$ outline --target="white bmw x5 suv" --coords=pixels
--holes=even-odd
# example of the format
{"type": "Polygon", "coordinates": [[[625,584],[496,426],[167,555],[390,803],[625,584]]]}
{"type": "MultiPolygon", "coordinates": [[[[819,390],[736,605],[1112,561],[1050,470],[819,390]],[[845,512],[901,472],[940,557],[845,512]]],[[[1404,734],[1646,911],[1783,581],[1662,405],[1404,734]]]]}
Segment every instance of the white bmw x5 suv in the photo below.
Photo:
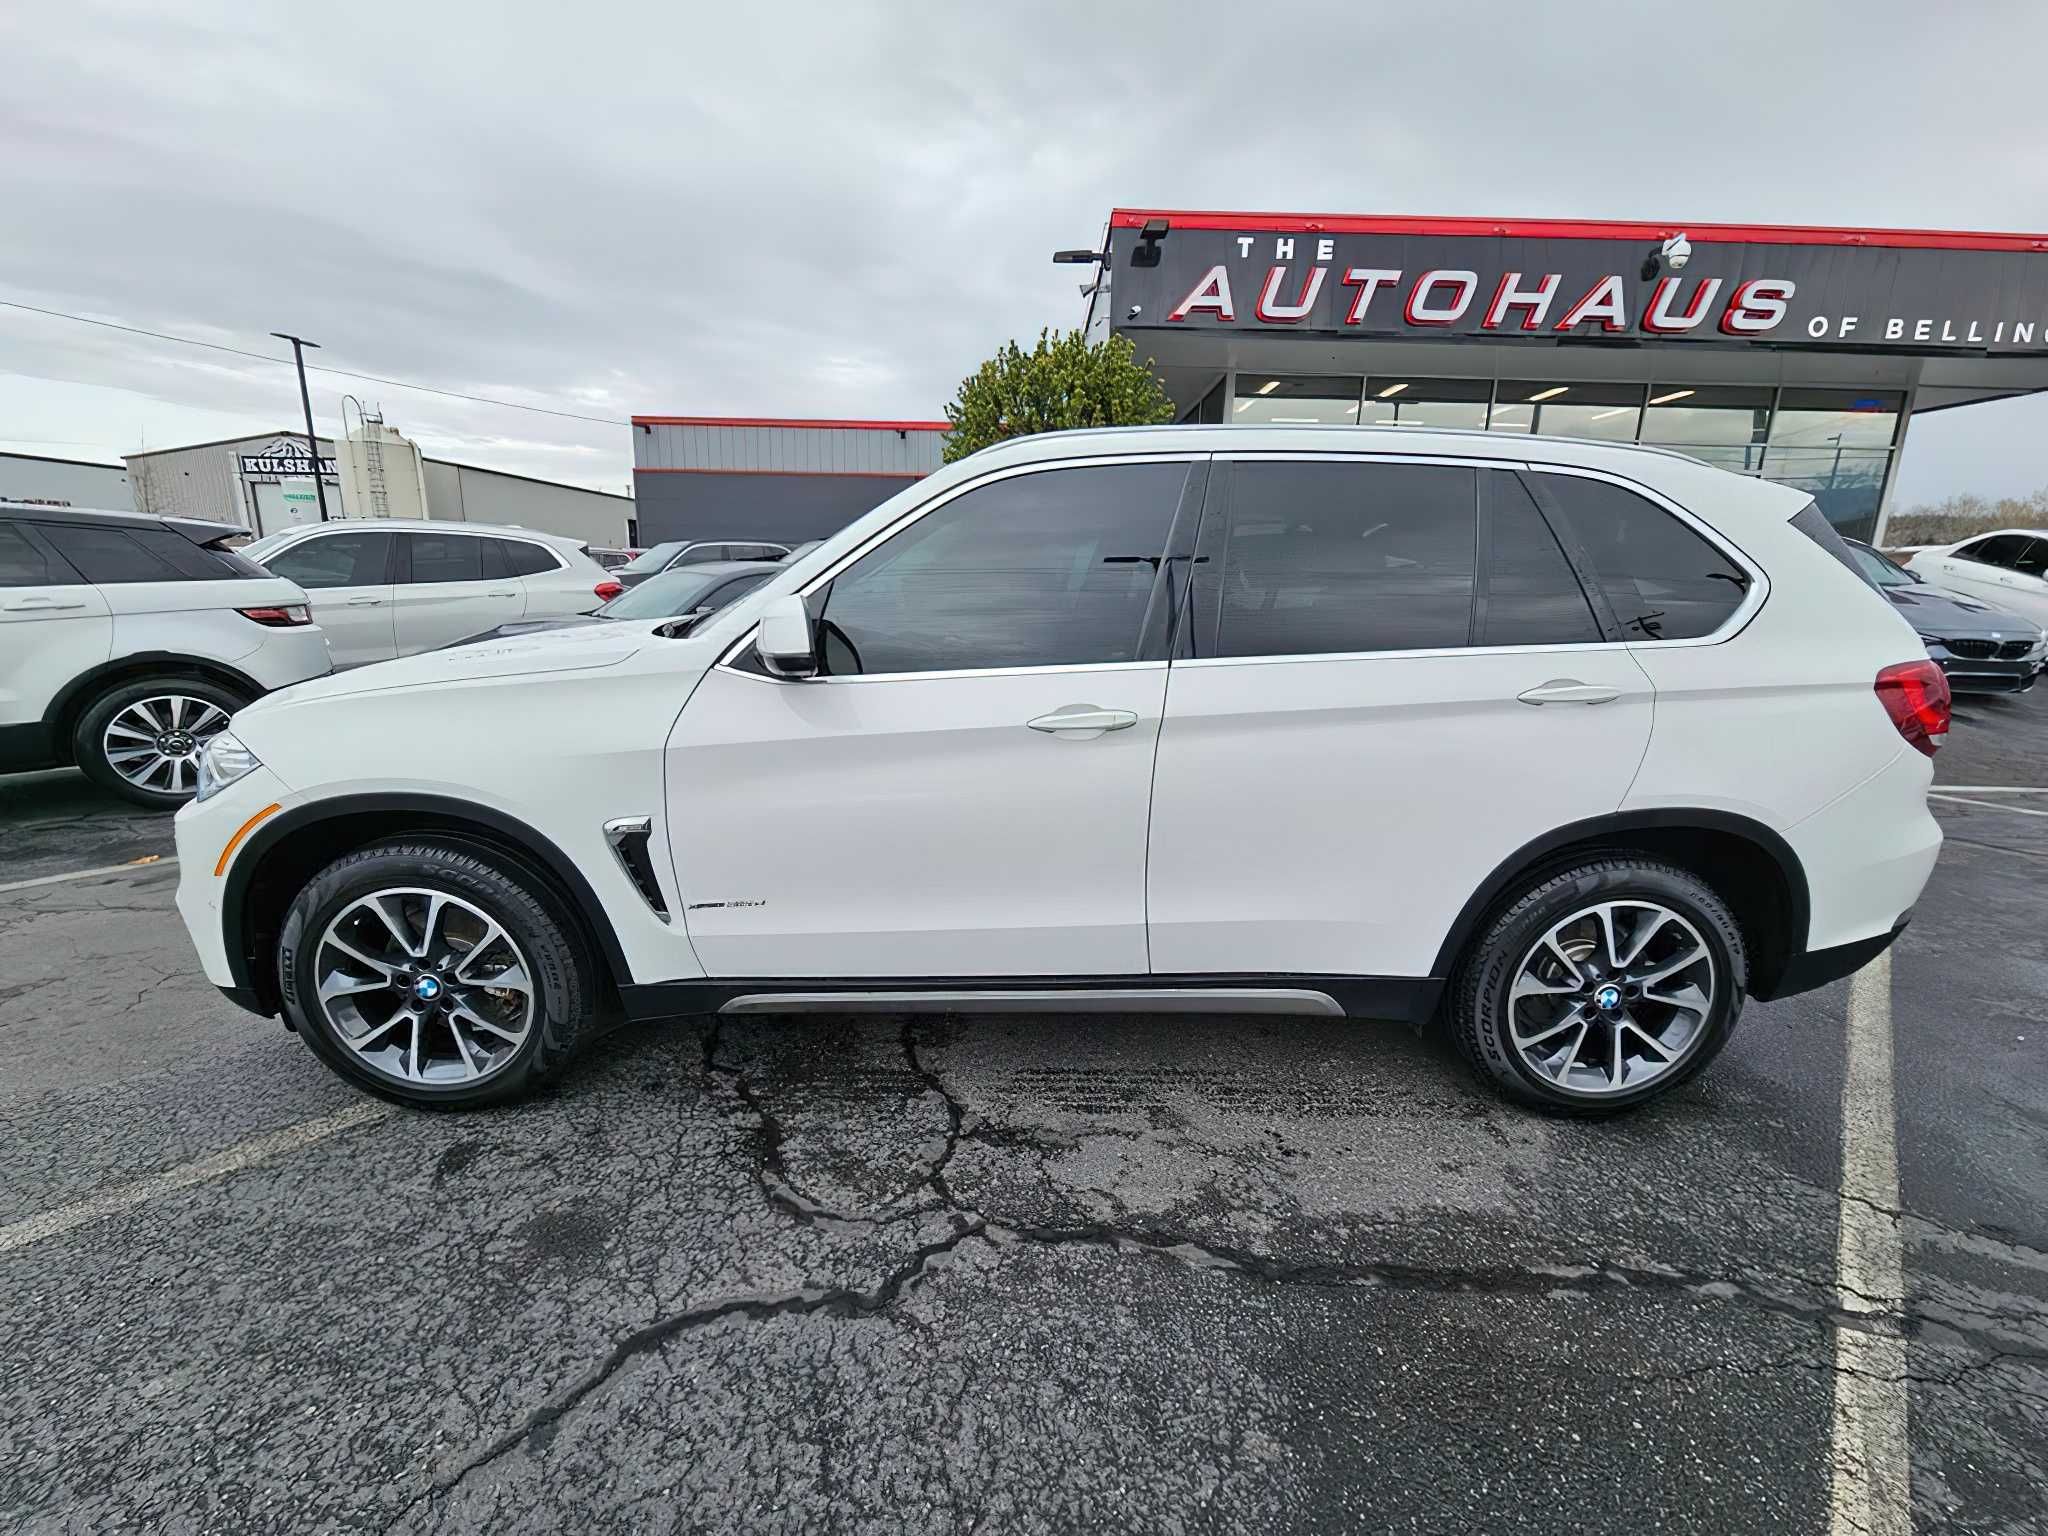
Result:
{"type": "Polygon", "coordinates": [[[559,1066],[602,1017],[815,1010],[1171,1010],[1441,1018],[1479,1071],[1520,1100],[1592,1112],[1639,1104],[1689,1079],[1725,1045],[1745,998],[1779,998],[1851,972],[1894,940],[1934,865],[1940,838],[1924,798],[1948,719],[1946,684],[1905,621],[1861,579],[1809,497],[1656,450],[1420,430],[1181,427],[1045,435],[984,450],[907,489],[728,608],[696,622],[617,623],[417,657],[303,686],[244,710],[206,755],[201,799],[179,814],[180,906],[209,977],[239,1004],[283,1018],[333,1069],[370,1091],[407,1102],[474,1103],[510,1096],[559,1066]]]}

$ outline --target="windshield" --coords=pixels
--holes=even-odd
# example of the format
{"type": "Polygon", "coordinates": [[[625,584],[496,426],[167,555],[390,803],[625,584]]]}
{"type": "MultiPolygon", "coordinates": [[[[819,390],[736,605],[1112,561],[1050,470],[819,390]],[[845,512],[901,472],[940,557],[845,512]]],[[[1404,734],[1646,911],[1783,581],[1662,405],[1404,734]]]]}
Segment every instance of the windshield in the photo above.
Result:
{"type": "Polygon", "coordinates": [[[725,577],[686,567],[653,576],[595,610],[596,616],[608,619],[656,619],[676,617],[690,612],[705,595],[725,577]]]}
{"type": "Polygon", "coordinates": [[[618,569],[636,574],[659,571],[684,547],[684,541],[667,541],[649,548],[618,569]]]}
{"type": "Polygon", "coordinates": [[[1851,544],[1850,549],[1852,556],[1866,575],[1880,586],[1889,587],[1912,586],[1914,581],[1900,567],[1873,549],[1864,546],[1851,544]]]}

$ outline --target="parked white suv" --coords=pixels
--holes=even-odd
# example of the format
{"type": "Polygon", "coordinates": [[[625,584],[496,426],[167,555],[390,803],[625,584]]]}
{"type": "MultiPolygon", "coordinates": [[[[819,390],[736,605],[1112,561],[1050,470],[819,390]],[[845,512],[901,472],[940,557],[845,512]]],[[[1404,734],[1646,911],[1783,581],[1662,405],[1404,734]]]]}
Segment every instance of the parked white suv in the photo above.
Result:
{"type": "Polygon", "coordinates": [[[438,648],[513,621],[589,613],[624,589],[575,539],[517,528],[421,519],[361,519],[300,526],[267,536],[243,550],[249,558],[305,588],[338,667],[348,667],[438,648]]]}
{"type": "Polygon", "coordinates": [[[222,541],[244,534],[240,527],[139,514],[0,502],[0,772],[76,764],[98,783],[139,803],[169,809],[194,793],[199,751],[237,709],[268,691],[331,671],[321,630],[310,621],[304,592],[226,549],[222,541]]]}
{"type": "Polygon", "coordinates": [[[1893,941],[1931,871],[1940,839],[1924,799],[1948,717],[1945,681],[1906,622],[1861,579],[1809,497],[1652,449],[1421,430],[1190,426],[1048,435],[999,445],[935,472],[708,619],[599,626],[440,653],[317,684],[250,708],[208,754],[203,798],[179,815],[180,905],[209,977],[245,1006],[285,1018],[334,1069],[371,1091],[415,1103],[505,1097],[556,1067],[610,1004],[633,1016],[805,1010],[1203,1010],[1444,1019],[1480,1071],[1519,1099],[1589,1111],[1633,1105],[1682,1083],[1724,1046],[1745,997],[1777,998],[1849,973],[1893,941]]]}

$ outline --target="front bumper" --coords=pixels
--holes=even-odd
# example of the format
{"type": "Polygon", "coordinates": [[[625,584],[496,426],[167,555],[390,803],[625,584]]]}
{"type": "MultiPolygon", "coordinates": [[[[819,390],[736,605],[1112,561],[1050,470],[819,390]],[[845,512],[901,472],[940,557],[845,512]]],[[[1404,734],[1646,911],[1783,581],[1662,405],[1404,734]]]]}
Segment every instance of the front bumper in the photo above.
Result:
{"type": "Polygon", "coordinates": [[[1946,645],[1930,640],[1927,645],[1928,654],[1941,666],[1954,692],[2018,693],[2030,689],[2043,668],[2043,658],[2031,656],[2008,660],[1957,656],[1946,645]]]}
{"type": "Polygon", "coordinates": [[[232,990],[240,985],[230,960],[223,910],[226,871],[246,845],[246,841],[224,857],[224,851],[240,829],[266,807],[288,800],[288,787],[267,767],[260,766],[205,801],[190,801],[175,815],[174,832],[179,865],[176,905],[208,980],[240,1003],[232,990]]]}

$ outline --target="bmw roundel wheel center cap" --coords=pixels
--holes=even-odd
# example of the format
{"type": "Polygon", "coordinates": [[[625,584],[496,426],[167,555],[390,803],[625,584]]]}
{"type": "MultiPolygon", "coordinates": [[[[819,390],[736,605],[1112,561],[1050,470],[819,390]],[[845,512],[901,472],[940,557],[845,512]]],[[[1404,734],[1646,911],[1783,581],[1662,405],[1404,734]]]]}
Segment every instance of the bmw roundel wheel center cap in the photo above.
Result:
{"type": "Polygon", "coordinates": [[[415,998],[422,1004],[433,1004],[439,1000],[443,991],[443,983],[437,976],[425,975],[417,978],[413,983],[412,990],[415,998]]]}

